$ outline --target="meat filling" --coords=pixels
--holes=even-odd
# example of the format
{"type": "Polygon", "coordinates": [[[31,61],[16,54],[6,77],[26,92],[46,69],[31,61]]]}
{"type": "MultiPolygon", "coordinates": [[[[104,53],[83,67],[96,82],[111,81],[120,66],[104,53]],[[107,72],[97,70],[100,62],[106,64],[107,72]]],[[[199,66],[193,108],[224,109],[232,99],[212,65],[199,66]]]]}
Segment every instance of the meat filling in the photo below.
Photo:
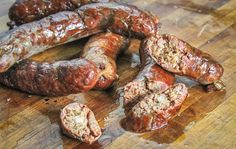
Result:
{"type": "Polygon", "coordinates": [[[83,142],[91,144],[92,143],[98,139],[101,135],[101,130],[98,124],[92,111],[85,105],[84,105],[77,103],[73,103],[68,105],[62,110],[61,115],[61,120],[62,124],[63,132],[69,136],[82,141],[83,142]]]}

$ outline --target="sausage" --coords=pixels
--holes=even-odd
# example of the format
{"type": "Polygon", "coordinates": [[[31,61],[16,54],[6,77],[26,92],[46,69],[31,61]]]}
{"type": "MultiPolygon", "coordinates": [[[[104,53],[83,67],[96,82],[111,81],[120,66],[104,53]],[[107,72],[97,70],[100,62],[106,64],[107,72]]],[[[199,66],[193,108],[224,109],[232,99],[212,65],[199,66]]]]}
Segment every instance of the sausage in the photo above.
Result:
{"type": "Polygon", "coordinates": [[[8,31],[8,33],[0,39],[0,72],[3,72],[10,68],[13,64],[29,57],[33,55],[41,52],[49,48],[54,47],[61,44],[88,36],[88,35],[100,32],[100,29],[94,29],[89,30],[82,20],[76,12],[60,12],[60,13],[47,17],[39,21],[25,24],[12,30],[8,31]]]}
{"type": "Polygon", "coordinates": [[[73,138],[78,139],[83,142],[91,144],[97,140],[101,135],[102,134],[101,129],[95,117],[93,112],[85,105],[78,103],[71,103],[63,108],[60,115],[61,124],[61,128],[62,128],[64,134],[68,135],[68,136],[73,138]]]}
{"type": "Polygon", "coordinates": [[[157,129],[162,127],[166,125],[169,119],[176,115],[180,108],[183,102],[186,98],[188,94],[187,88],[184,84],[178,83],[180,84],[176,84],[162,92],[155,92],[147,95],[130,110],[126,117],[124,125],[125,125],[126,129],[137,132],[143,132],[157,129]]]}
{"type": "Polygon", "coordinates": [[[67,61],[60,61],[52,63],[42,63],[30,60],[25,60],[15,65],[6,72],[4,73],[0,73],[0,82],[4,84],[9,87],[15,88],[29,93],[52,96],[66,95],[69,94],[83,92],[87,91],[91,89],[105,89],[109,88],[116,79],[116,64],[115,62],[117,55],[127,48],[128,48],[129,44],[129,40],[126,38],[117,34],[109,33],[101,33],[90,38],[84,47],[82,55],[80,59],[69,60],[67,61]]]}
{"type": "Polygon", "coordinates": [[[156,64],[156,63],[146,52],[145,50],[144,52],[142,47],[139,51],[140,55],[141,63],[141,68],[138,75],[136,76],[134,80],[130,82],[116,92],[119,100],[123,101],[123,105],[125,109],[125,113],[131,109],[139,100],[137,100],[142,98],[138,98],[144,96],[149,93],[162,91],[166,89],[170,86],[174,84],[175,80],[175,78],[173,74],[166,71],[156,64]]]}
{"type": "Polygon", "coordinates": [[[99,74],[100,77],[95,86],[94,89],[98,89],[103,90],[109,88],[117,78],[117,70],[116,61],[117,55],[121,53],[123,51],[128,48],[130,41],[126,38],[117,34],[111,33],[101,33],[90,38],[88,42],[86,44],[83,50],[82,57],[93,62],[97,65],[98,68],[100,73],[99,74]]]}
{"type": "Polygon", "coordinates": [[[46,63],[42,63],[26,60],[26,61],[14,66],[9,70],[5,73],[0,74],[0,82],[8,86],[22,90],[31,93],[45,95],[51,95],[55,96],[86,91],[94,88],[95,84],[102,89],[109,87],[115,79],[116,75],[116,68],[115,61],[117,53],[121,50],[128,46],[128,42],[126,38],[116,34],[109,33],[107,34],[100,34],[96,36],[91,38],[86,45],[82,57],[85,59],[77,59],[69,61],[62,61],[50,64],[46,63]],[[102,59],[107,59],[107,61],[99,61],[102,59]],[[101,54],[93,55],[100,51],[101,54]],[[100,69],[102,68],[98,65],[102,65],[104,69],[100,69]],[[75,84],[81,82],[84,84],[75,84]],[[69,79],[65,79],[66,76],[69,79]],[[91,74],[89,73],[91,70],[91,74]]]}
{"type": "Polygon", "coordinates": [[[25,60],[15,65],[8,71],[0,74],[0,82],[5,85],[14,88],[30,93],[42,95],[58,96],[63,95],[82,92],[86,92],[94,87],[99,78],[99,72],[95,63],[85,59],[75,59],[68,61],[60,61],[52,63],[31,61],[29,60],[25,60]]]}
{"type": "Polygon", "coordinates": [[[3,72],[10,68],[13,64],[45,50],[52,47],[69,42],[91,35],[95,34],[102,31],[109,30],[115,33],[124,35],[131,36],[142,39],[145,37],[156,34],[158,31],[158,19],[157,17],[142,11],[135,7],[124,4],[113,3],[99,3],[89,4],[81,7],[73,12],[66,11],[51,15],[42,19],[38,21],[22,25],[14,29],[7,32],[5,36],[0,39],[0,72],[3,72]]]}
{"type": "Polygon", "coordinates": [[[82,6],[83,5],[91,3],[104,2],[109,2],[109,0],[18,0],[10,7],[8,15],[11,21],[11,22],[8,23],[10,27],[13,27],[14,25],[19,26],[19,25],[27,23],[41,19],[52,14],[54,14],[61,11],[72,11],[82,6]]]}
{"type": "MultiPolygon", "coordinates": [[[[176,74],[186,76],[197,81],[202,84],[205,85],[211,84],[219,81],[222,76],[224,71],[223,67],[208,54],[198,49],[193,47],[184,41],[179,39],[172,35],[163,34],[165,35],[159,35],[150,37],[146,39],[142,42],[142,46],[147,53],[163,68],[168,71],[176,74]]],[[[223,86],[218,86],[219,90],[223,86]]]]}

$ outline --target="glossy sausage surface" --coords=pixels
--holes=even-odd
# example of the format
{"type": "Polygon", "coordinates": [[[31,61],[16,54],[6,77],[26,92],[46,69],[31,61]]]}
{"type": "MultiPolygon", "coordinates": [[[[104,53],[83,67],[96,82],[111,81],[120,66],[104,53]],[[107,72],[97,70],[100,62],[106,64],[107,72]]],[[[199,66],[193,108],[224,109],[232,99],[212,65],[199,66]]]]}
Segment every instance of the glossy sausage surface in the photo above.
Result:
{"type": "Polygon", "coordinates": [[[57,96],[70,94],[88,91],[94,87],[99,78],[99,72],[95,63],[89,61],[85,59],[73,59],[75,60],[64,61],[60,61],[52,63],[42,62],[38,62],[27,60],[23,61],[18,64],[14,65],[11,69],[4,73],[0,73],[0,82],[5,85],[9,87],[15,88],[29,93],[42,95],[57,96]]]}
{"type": "Polygon", "coordinates": [[[223,67],[208,54],[198,49],[193,47],[186,42],[172,35],[167,35],[159,35],[148,38],[143,41],[142,46],[149,54],[155,61],[158,64],[163,68],[168,71],[176,74],[186,76],[195,80],[204,85],[207,85],[215,82],[219,80],[223,74],[223,67]]]}
{"type": "Polygon", "coordinates": [[[9,17],[11,21],[11,26],[17,25],[16,26],[38,20],[61,11],[72,11],[86,4],[92,3],[103,2],[109,2],[109,0],[18,0],[10,7],[9,12],[9,17]]]}
{"type": "Polygon", "coordinates": [[[6,72],[0,74],[0,82],[4,84],[9,87],[15,88],[29,93],[42,95],[55,96],[65,95],[75,93],[83,92],[87,91],[91,89],[99,89],[103,90],[111,87],[112,83],[117,79],[117,75],[116,58],[119,53],[128,48],[129,44],[129,40],[126,38],[117,34],[111,33],[101,33],[90,38],[86,44],[84,48],[82,56],[80,59],[76,59],[64,61],[60,61],[52,63],[39,62],[27,60],[23,61],[18,64],[16,64],[6,72]]]}
{"type": "Polygon", "coordinates": [[[128,48],[130,41],[125,37],[117,34],[111,33],[101,33],[90,38],[88,42],[86,44],[84,48],[83,52],[81,56],[86,59],[90,60],[96,64],[100,72],[99,74],[100,78],[96,84],[95,89],[98,89],[103,90],[108,88],[112,86],[113,82],[117,79],[117,69],[116,60],[118,55],[122,52],[128,48]]]}
{"type": "Polygon", "coordinates": [[[166,125],[169,119],[170,119],[175,115],[176,115],[180,108],[183,102],[186,98],[188,94],[187,87],[183,84],[175,84],[162,92],[156,93],[155,92],[147,95],[134,106],[128,113],[124,124],[126,128],[127,129],[136,132],[143,132],[158,129],[166,125]]]}
{"type": "Polygon", "coordinates": [[[136,7],[124,4],[120,4],[111,2],[113,3],[99,3],[89,4],[81,7],[73,12],[66,11],[55,14],[44,18],[38,21],[22,25],[6,33],[0,40],[0,72],[3,72],[10,68],[13,64],[45,50],[52,47],[69,42],[91,35],[95,34],[99,32],[107,30],[124,35],[131,36],[142,39],[149,36],[156,34],[158,31],[158,18],[152,15],[140,10],[136,7]]]}
{"type": "Polygon", "coordinates": [[[141,66],[140,70],[138,74],[134,79],[134,80],[130,82],[117,91],[117,95],[118,99],[123,101],[123,105],[128,112],[130,108],[138,102],[139,97],[141,97],[149,93],[154,92],[158,92],[162,91],[166,89],[170,86],[174,84],[175,80],[175,78],[173,74],[166,71],[156,64],[156,62],[150,57],[146,51],[145,52],[141,46],[139,52],[140,54],[141,66]]]}

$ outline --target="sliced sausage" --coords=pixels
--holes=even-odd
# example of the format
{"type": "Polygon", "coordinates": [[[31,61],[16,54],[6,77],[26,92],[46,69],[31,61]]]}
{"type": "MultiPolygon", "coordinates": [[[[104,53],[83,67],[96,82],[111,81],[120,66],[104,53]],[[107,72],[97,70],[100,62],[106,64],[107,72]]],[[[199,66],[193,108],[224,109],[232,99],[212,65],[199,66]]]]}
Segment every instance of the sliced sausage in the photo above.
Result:
{"type": "Polygon", "coordinates": [[[204,85],[212,84],[213,83],[219,81],[223,74],[223,67],[215,60],[208,54],[198,49],[193,47],[184,41],[179,39],[172,35],[159,35],[153,36],[148,38],[143,41],[142,46],[149,54],[155,61],[159,65],[166,70],[176,74],[186,76],[199,82],[204,85]]]}
{"type": "Polygon", "coordinates": [[[143,132],[157,129],[162,127],[166,125],[169,119],[176,115],[180,108],[183,102],[186,98],[188,94],[187,87],[183,84],[176,84],[162,92],[157,93],[159,92],[149,94],[147,95],[130,110],[125,120],[125,125],[126,129],[137,132],[143,132]]]}
{"type": "Polygon", "coordinates": [[[99,125],[95,117],[93,112],[85,105],[78,103],[71,103],[63,108],[60,115],[61,123],[61,125],[63,132],[64,133],[70,137],[77,139],[78,139],[83,142],[91,144],[94,142],[100,137],[102,133],[99,125]]]}

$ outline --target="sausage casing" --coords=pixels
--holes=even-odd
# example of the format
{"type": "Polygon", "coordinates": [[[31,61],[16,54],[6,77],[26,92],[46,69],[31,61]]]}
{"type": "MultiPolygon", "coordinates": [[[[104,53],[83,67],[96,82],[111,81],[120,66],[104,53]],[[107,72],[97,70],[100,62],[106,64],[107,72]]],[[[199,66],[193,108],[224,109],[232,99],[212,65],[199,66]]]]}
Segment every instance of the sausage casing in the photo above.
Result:
{"type": "Polygon", "coordinates": [[[183,102],[186,98],[188,94],[187,87],[183,84],[176,84],[162,92],[156,93],[152,93],[148,95],[147,95],[130,110],[126,117],[125,122],[126,128],[132,131],[139,132],[143,132],[157,129],[166,125],[169,119],[173,117],[179,110],[183,102]]]}
{"type": "Polygon", "coordinates": [[[96,64],[85,59],[76,59],[68,61],[61,61],[55,62],[51,64],[46,62],[38,62],[27,60],[23,61],[18,64],[14,65],[9,71],[0,74],[0,82],[7,86],[21,90],[30,93],[42,95],[57,96],[75,93],[84,92],[89,90],[93,88],[98,80],[99,74],[96,64]]]}
{"type": "Polygon", "coordinates": [[[141,67],[139,73],[135,78],[135,79],[127,84],[119,90],[118,91],[118,98],[123,101],[123,104],[126,109],[126,111],[130,109],[133,105],[137,103],[138,101],[137,99],[141,96],[143,96],[151,92],[159,92],[166,89],[170,86],[174,84],[175,80],[175,79],[174,75],[166,71],[156,64],[156,62],[150,57],[146,51],[145,52],[141,46],[139,52],[140,53],[141,67]]]}
{"type": "Polygon", "coordinates": [[[109,2],[109,0],[18,0],[10,7],[9,12],[9,17],[12,22],[15,25],[19,26],[19,25],[27,23],[41,19],[52,14],[54,14],[61,11],[72,11],[82,6],[83,5],[91,3],[104,2],[109,2]]]}
{"type": "Polygon", "coordinates": [[[116,72],[117,70],[115,61],[118,54],[128,47],[130,41],[126,38],[117,34],[111,33],[101,33],[90,38],[86,44],[83,51],[82,57],[81,59],[77,59],[65,61],[60,61],[52,63],[45,63],[33,61],[26,60],[16,64],[6,72],[0,74],[0,82],[7,86],[31,93],[36,94],[54,96],[64,95],[69,94],[82,92],[87,91],[91,89],[106,89],[110,87],[117,77],[116,72]]]}
{"type": "Polygon", "coordinates": [[[179,39],[172,35],[159,35],[153,36],[148,38],[143,41],[142,46],[156,62],[158,64],[163,68],[173,73],[186,76],[198,81],[199,82],[204,85],[210,84],[215,82],[219,80],[223,74],[223,67],[208,54],[198,49],[193,47],[184,41],[179,39]]]}
{"type": "Polygon", "coordinates": [[[108,29],[115,33],[136,36],[142,39],[147,36],[149,36],[157,33],[158,29],[158,21],[157,17],[142,11],[135,7],[124,4],[120,4],[111,2],[113,3],[99,3],[89,4],[81,7],[73,12],[66,11],[51,15],[42,19],[38,21],[22,25],[6,33],[0,40],[0,72],[3,72],[10,68],[13,64],[45,50],[52,47],[79,39],[108,29]],[[118,14],[125,17],[114,17],[118,15],[118,14]],[[120,23],[125,24],[120,27],[120,23]]]}
{"type": "Polygon", "coordinates": [[[100,71],[99,75],[100,77],[97,83],[96,84],[95,89],[101,89],[101,90],[109,88],[117,78],[117,72],[116,59],[118,55],[119,54],[123,51],[128,48],[130,42],[129,41],[126,37],[116,34],[112,33],[101,33],[90,38],[88,42],[86,44],[83,50],[82,57],[95,63],[100,71]]]}

